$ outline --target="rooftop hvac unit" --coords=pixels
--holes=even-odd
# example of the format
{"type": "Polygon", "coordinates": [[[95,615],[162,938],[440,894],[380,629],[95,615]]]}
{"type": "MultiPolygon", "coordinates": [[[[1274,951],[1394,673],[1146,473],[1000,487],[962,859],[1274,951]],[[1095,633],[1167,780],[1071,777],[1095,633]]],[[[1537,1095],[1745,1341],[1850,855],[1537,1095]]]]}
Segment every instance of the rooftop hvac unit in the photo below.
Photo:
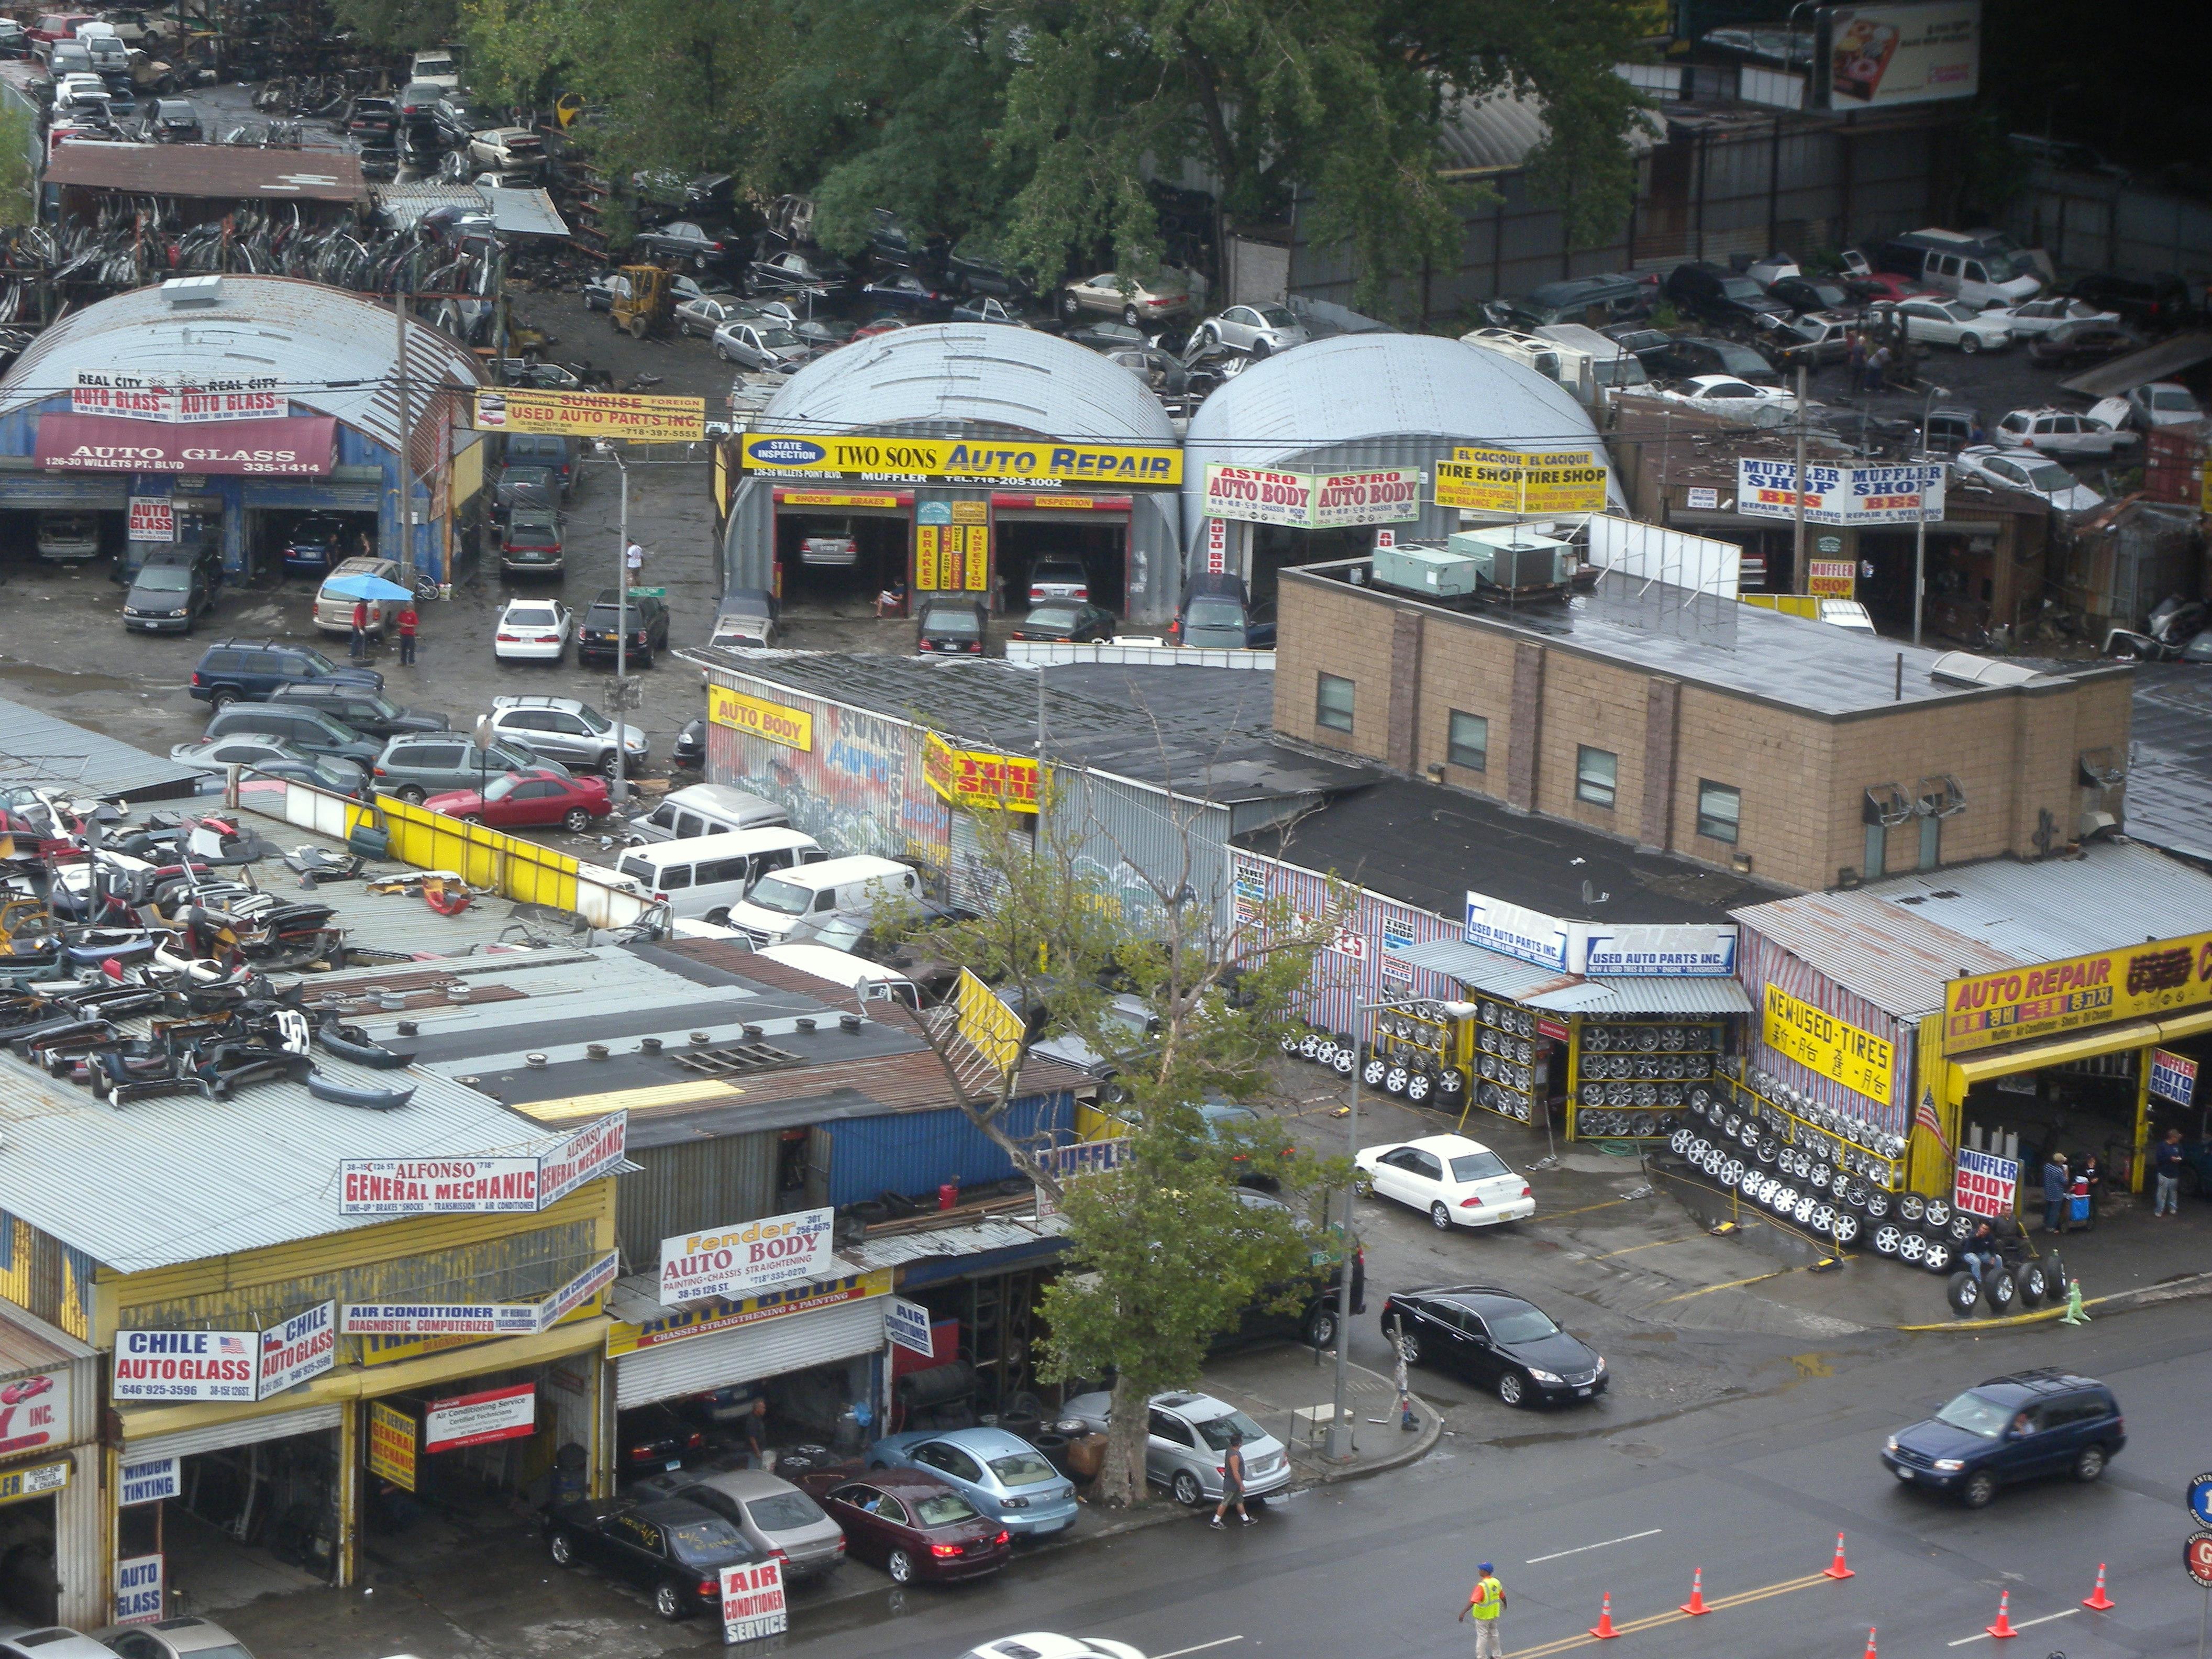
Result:
{"type": "Polygon", "coordinates": [[[1375,584],[1437,599],[1474,594],[1483,574],[1479,561],[1455,549],[1447,550],[1431,546],[1409,545],[1376,549],[1372,556],[1372,574],[1375,584]]]}
{"type": "Polygon", "coordinates": [[[1568,543],[1534,532],[1524,525],[1510,525],[1454,533],[1449,539],[1449,551],[1476,561],[1484,583],[1497,588],[1521,592],[1565,586],[1572,576],[1568,543]]]}

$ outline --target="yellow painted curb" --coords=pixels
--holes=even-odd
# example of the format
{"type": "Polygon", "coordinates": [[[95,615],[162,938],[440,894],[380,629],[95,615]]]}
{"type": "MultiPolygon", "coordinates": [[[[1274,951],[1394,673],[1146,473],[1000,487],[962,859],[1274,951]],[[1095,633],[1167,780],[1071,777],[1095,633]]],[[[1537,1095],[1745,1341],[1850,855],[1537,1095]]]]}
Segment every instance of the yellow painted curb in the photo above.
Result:
{"type": "MultiPolygon", "coordinates": [[[[1899,1325],[1893,1328],[1903,1332],[1974,1331],[2014,1327],[2059,1318],[2066,1310],[2063,1304],[2032,1312],[1992,1319],[1960,1320],[1939,1323],[1899,1325]]],[[[2087,1308],[2144,1294],[2154,1289],[2172,1289],[2172,1285],[2120,1291],[2083,1300],[2081,1306],[2087,1308]]],[[[2201,1282],[2212,1278],[2212,1274],[2200,1274],[2174,1283],[2182,1284],[2201,1282]]]]}

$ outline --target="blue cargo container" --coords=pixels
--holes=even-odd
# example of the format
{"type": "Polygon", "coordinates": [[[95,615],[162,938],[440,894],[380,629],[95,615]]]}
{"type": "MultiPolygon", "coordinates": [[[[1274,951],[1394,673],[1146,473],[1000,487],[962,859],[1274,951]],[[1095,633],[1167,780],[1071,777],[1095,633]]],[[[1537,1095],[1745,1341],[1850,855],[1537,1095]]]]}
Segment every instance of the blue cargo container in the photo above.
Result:
{"type": "MultiPolygon", "coordinates": [[[[819,1126],[817,1133],[829,1140],[829,1203],[839,1207],[891,1191],[914,1199],[933,1195],[940,1185],[949,1182],[969,1187],[1013,1175],[1012,1159],[957,1107],[885,1115],[835,1120],[819,1126]]],[[[1049,1128],[1059,1140],[1073,1139],[1073,1097],[1065,1091],[1017,1099],[1002,1120],[1008,1134],[1021,1140],[1049,1128]]]]}

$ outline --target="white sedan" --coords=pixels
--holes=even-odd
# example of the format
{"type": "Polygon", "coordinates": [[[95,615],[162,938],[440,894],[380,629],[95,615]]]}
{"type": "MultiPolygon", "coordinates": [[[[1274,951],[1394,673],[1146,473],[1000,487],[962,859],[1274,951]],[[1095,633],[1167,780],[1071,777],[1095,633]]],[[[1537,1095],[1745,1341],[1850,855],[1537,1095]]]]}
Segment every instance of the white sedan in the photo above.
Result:
{"type": "Polygon", "coordinates": [[[1304,325],[1287,307],[1273,304],[1231,306],[1199,326],[1195,337],[1261,357],[1309,342],[1310,336],[1304,325]]]}
{"type": "Polygon", "coordinates": [[[1127,1644],[1099,1637],[1070,1638],[1054,1633],[1032,1632],[977,1645],[963,1656],[962,1659],[1146,1659],[1140,1650],[1127,1644]]]}
{"type": "Polygon", "coordinates": [[[574,626],[573,613],[564,605],[549,599],[512,599],[501,616],[495,638],[495,657],[502,659],[559,663],[562,658],[574,626]]]}
{"type": "Polygon", "coordinates": [[[2014,307],[1988,309],[1979,313],[1984,320],[2003,325],[2015,339],[2045,334],[2063,325],[2080,323],[2112,326],[2120,326],[2121,319],[2116,313],[2103,310],[2082,300],[2063,296],[2032,300],[2014,307]]]}
{"type": "Polygon", "coordinates": [[[2032,449],[2001,449],[1994,446],[1975,446],[1961,450],[1954,460],[1959,470],[1971,477],[1992,485],[2041,497],[2056,511],[2082,514],[2100,506],[2106,498],[2096,490],[2078,482],[2066,468],[2032,449]]]}
{"type": "Polygon", "coordinates": [[[1869,320],[1894,319],[1902,325],[1908,338],[1915,342],[1954,346],[1967,356],[2010,344],[2013,336],[1999,313],[1980,313],[1961,301],[1931,298],[1907,300],[1869,308],[1869,320]]]}
{"type": "Polygon", "coordinates": [[[1739,423],[1770,428],[1785,423],[1798,408],[1795,394],[1777,387],[1759,386],[1729,374],[1705,374],[1690,378],[1662,390],[1657,395],[1668,400],[1686,403],[1699,410],[1739,423]]]}
{"type": "Polygon", "coordinates": [[[1491,1226],[1524,1218],[1534,1213],[1535,1205],[1528,1184],[1488,1147],[1460,1134],[1443,1134],[1364,1148],[1355,1157],[1356,1182],[1363,1190],[1375,1196],[1390,1198],[1425,1212],[1437,1229],[1491,1226]]]}
{"type": "Polygon", "coordinates": [[[2135,433],[2116,429],[2087,416],[2051,408],[2014,410],[2001,419],[1996,430],[1999,443],[2008,448],[2033,449],[2046,454],[2109,459],[2118,451],[2132,448],[2139,441],[2135,433]]]}

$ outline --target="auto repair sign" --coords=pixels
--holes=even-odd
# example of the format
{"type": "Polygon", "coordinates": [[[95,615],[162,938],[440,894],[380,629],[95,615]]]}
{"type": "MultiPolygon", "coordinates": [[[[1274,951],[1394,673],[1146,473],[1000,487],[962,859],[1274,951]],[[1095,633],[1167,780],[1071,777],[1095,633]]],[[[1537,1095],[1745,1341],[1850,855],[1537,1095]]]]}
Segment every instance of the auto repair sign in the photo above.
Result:
{"type": "Polygon", "coordinates": [[[663,1304],[702,1300],[709,1297],[743,1298],[774,1285],[834,1277],[830,1245],[835,1212],[825,1207],[756,1220],[720,1231],[687,1234],[662,1241],[659,1292],[663,1304]]]}
{"type": "Polygon", "coordinates": [[[111,1395],[115,1401],[253,1401],[258,1398],[257,1364],[261,1334],[257,1331],[127,1330],[116,1333],[111,1395]]]}
{"type": "Polygon", "coordinates": [[[1989,1218],[2012,1214],[2016,1208],[2020,1163],[1971,1149],[1960,1150],[1954,1178],[1954,1207],[1960,1210],[1989,1218]]]}

